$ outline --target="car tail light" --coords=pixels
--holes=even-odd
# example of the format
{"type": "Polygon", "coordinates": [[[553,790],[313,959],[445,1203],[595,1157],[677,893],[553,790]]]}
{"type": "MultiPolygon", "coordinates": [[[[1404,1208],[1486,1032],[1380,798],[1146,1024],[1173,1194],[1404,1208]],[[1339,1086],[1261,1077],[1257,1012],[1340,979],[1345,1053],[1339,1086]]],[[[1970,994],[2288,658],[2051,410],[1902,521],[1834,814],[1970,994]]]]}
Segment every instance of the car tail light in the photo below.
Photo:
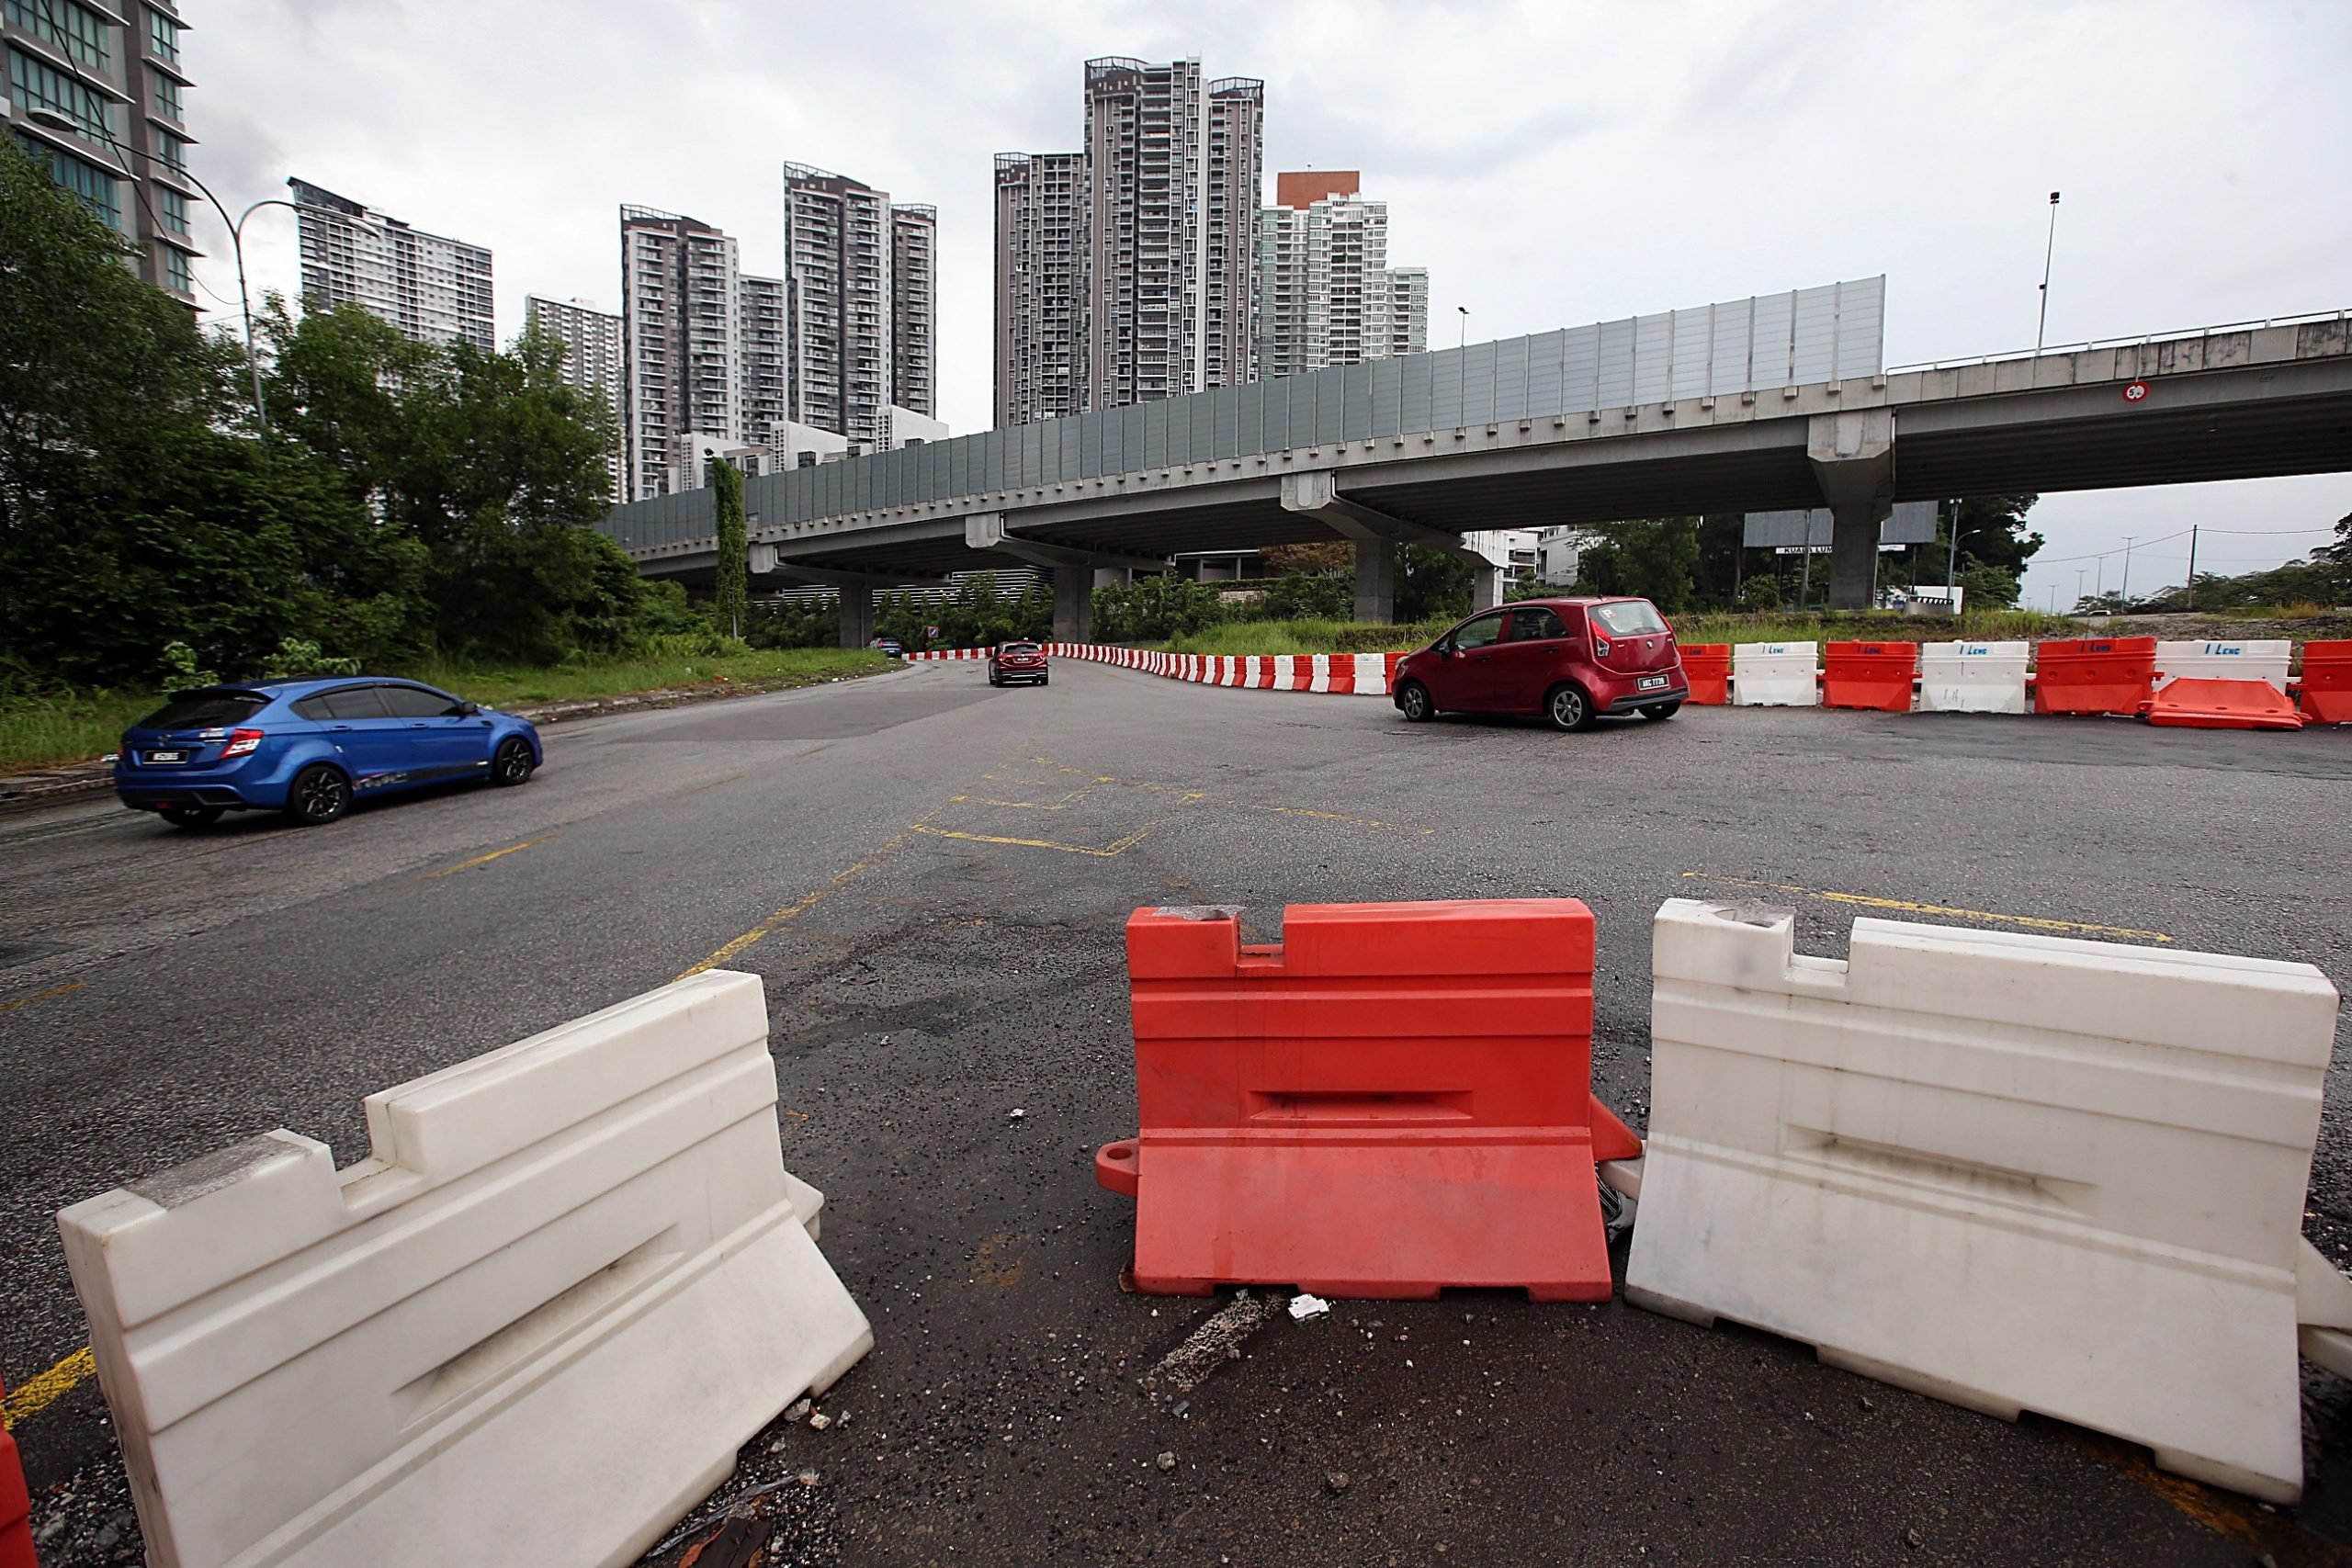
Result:
{"type": "Polygon", "coordinates": [[[1593,640],[1593,646],[1596,658],[1606,660],[1610,656],[1611,645],[1606,637],[1595,634],[1593,640]]]}
{"type": "Polygon", "coordinates": [[[265,738],[265,732],[258,729],[238,728],[232,731],[222,753],[223,760],[248,754],[255,750],[265,738]]]}

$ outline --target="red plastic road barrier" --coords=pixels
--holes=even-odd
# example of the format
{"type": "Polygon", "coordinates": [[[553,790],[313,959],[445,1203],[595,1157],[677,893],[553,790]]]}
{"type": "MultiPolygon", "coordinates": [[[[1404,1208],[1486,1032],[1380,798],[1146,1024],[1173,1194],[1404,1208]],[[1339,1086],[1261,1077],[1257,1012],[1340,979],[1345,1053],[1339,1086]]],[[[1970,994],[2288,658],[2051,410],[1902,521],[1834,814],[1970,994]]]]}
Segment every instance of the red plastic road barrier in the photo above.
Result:
{"type": "Polygon", "coordinates": [[[1918,666],[1917,643],[1832,642],[1825,649],[1824,705],[1835,708],[1866,709],[1908,713],[1913,705],[1913,682],[1918,666]]]}
{"type": "Polygon", "coordinates": [[[2152,637],[2043,641],[2035,648],[2035,705],[2038,713],[2138,716],[2148,705],[2154,677],[2155,639],[2152,637]]]}
{"type": "Polygon", "coordinates": [[[2306,721],[2283,694],[2267,681],[2183,678],[2170,681],[2153,696],[2146,715],[2150,725],[2209,728],[2299,729],[2306,721]]]}
{"type": "Polygon", "coordinates": [[[1689,688],[1688,703],[1704,705],[1723,705],[1728,704],[1732,655],[1731,645],[1685,645],[1679,651],[1689,688]]]}
{"type": "Polygon", "coordinates": [[[1134,1283],[1146,1293],[1205,1295],[1220,1283],[1283,1284],[1338,1298],[1429,1299],[1447,1286],[1522,1286],[1535,1301],[1607,1300],[1612,1286],[1596,1187],[1595,1160],[1633,1157],[1640,1144],[1590,1093],[1592,914],[1577,899],[1289,906],[1281,946],[1242,946],[1237,909],[1141,908],[1126,923],[1141,1133],[1097,1153],[1098,1181],[1137,1198],[1134,1283]]]}
{"type": "MultiPolygon", "coordinates": [[[[29,1525],[30,1502],[16,1444],[5,1428],[0,1428],[0,1568],[37,1568],[29,1525]]],[[[5,1385],[0,1383],[0,1396],[5,1396],[5,1385]]]]}
{"type": "Polygon", "coordinates": [[[2352,724],[2352,641],[2319,641],[2303,643],[2301,685],[2301,709],[2308,721],[2330,724],[2352,724]]]}

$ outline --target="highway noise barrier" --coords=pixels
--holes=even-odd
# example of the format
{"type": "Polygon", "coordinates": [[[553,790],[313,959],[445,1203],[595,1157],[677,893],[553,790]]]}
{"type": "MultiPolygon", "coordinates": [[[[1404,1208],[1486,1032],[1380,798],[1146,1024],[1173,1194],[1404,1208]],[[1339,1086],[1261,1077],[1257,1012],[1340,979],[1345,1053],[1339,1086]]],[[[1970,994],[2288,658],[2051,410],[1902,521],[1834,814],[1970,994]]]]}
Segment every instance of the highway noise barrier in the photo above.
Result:
{"type": "Polygon", "coordinates": [[[2035,655],[2035,711],[2045,714],[2136,716],[2144,711],[2154,685],[2156,639],[2151,637],[2048,640],[2037,645],[2035,655]]]}
{"type": "Polygon", "coordinates": [[[325,1144],[278,1130],[64,1210],[58,1220],[130,1473],[151,1564],[160,1568],[276,1565],[630,1563],[732,1472],[737,1449],[797,1396],[825,1388],[871,1348],[872,1331],[815,1243],[822,1196],[783,1168],[763,986],[755,976],[712,970],[366,1099],[372,1156],[339,1172],[325,1144]]]}
{"type": "Polygon", "coordinates": [[[1832,708],[1867,709],[1907,713],[1912,709],[1914,679],[1917,671],[1917,645],[1910,642],[1831,642],[1826,645],[1822,704],[1832,708]]]}
{"type": "Polygon", "coordinates": [[[1923,712],[1953,712],[2021,715],[2027,712],[2027,673],[2032,645],[2020,640],[1992,642],[1933,642],[1921,645],[1919,656],[1919,710],[1923,712]]]}
{"type": "Polygon", "coordinates": [[[1687,702],[1702,705],[1722,705],[1728,703],[1733,654],[1730,644],[1682,645],[1679,653],[1690,691],[1687,702]]]}
{"type": "Polygon", "coordinates": [[[1430,1299],[1448,1286],[1524,1287],[1534,1301],[1606,1301],[1613,1288],[1596,1183],[1595,1160],[1634,1158],[1640,1144],[1590,1093],[1593,916],[1575,898],[1288,906],[1280,945],[1244,945],[1235,908],[1138,909],[1126,923],[1140,1134],[1098,1151],[1097,1180],[1137,1200],[1134,1284],[1145,1293],[1204,1295],[1223,1283],[1293,1285],[1327,1298],[1430,1299]]]}
{"type": "Polygon", "coordinates": [[[1791,910],[1670,899],[1654,921],[1653,1094],[1626,1294],[1634,1303],[1703,1324],[1721,1316],[1813,1344],[1824,1362],[2007,1419],[2027,1408],[2151,1447],[2160,1467],[2280,1504],[2296,1500],[2302,1479],[2297,1343],[2352,1364],[2352,1285],[2302,1240],[2301,1225],[2339,998],[2320,970],[2303,964],[1871,919],[1855,921],[1847,961],[1797,955],[1791,910]]]}
{"type": "Polygon", "coordinates": [[[2302,647],[2302,664],[2299,705],[2308,721],[2327,724],[2352,724],[2352,640],[2306,642],[2302,647]]]}
{"type": "Polygon", "coordinates": [[[1733,701],[1736,705],[1779,705],[1813,706],[1820,704],[1816,665],[1819,644],[1809,641],[1787,643],[1745,643],[1735,645],[1733,658],[1733,701]]]}
{"type": "MultiPolygon", "coordinates": [[[[4,1427],[0,1427],[0,1568],[37,1568],[30,1530],[30,1501],[15,1439],[4,1427]]],[[[0,1384],[0,1396],[5,1396],[5,1384],[0,1384]]]]}

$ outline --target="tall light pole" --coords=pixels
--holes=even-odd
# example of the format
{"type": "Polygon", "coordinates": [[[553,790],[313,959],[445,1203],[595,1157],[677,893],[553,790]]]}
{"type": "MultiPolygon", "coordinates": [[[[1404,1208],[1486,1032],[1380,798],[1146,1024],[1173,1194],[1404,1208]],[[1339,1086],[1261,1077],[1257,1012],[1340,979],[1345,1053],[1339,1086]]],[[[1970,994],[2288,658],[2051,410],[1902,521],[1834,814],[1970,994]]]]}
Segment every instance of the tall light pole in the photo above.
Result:
{"type": "Polygon", "coordinates": [[[2083,599],[2082,588],[2084,581],[2087,574],[2087,569],[2077,569],[2077,598],[2076,603],[2078,606],[2083,599]]]}
{"type": "MultiPolygon", "coordinates": [[[[281,198],[266,198],[249,205],[239,217],[232,218],[224,205],[201,181],[180,166],[165,164],[200,191],[220,216],[230,233],[237,269],[242,322],[258,423],[265,435],[270,432],[256,355],[242,241],[243,225],[259,209],[275,206],[296,209],[294,203],[281,198]]],[[[53,111],[34,108],[26,117],[33,123],[71,134],[92,129],[53,111]]],[[[127,148],[107,130],[97,129],[97,134],[118,153],[125,177],[136,180],[128,164],[131,156],[160,163],[153,155],[127,148]]]]}
{"type": "Polygon", "coordinates": [[[2054,247],[2054,225],[2062,193],[2053,189],[2050,194],[2049,231],[2045,254],[2045,273],[2041,288],[2040,317],[2037,332],[2036,356],[2041,355],[2045,338],[2048,297],[2054,247]]]}
{"type": "Polygon", "coordinates": [[[2132,536],[2124,536],[2125,547],[2121,583],[2120,593],[2127,610],[2129,604],[2128,589],[2132,536]]]}

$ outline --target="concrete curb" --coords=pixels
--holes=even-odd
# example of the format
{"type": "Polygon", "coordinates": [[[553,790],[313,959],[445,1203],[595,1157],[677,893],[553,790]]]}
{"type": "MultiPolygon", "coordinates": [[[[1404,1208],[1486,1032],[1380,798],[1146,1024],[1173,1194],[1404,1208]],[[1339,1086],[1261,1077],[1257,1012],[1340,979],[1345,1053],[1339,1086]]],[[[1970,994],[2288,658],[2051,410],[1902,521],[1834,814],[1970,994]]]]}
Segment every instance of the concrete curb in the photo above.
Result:
{"type": "MultiPolygon", "coordinates": [[[[773,693],[869,677],[854,674],[810,682],[792,681],[729,682],[726,687],[664,688],[608,697],[580,699],[507,710],[541,727],[596,716],[773,693]]],[[[40,770],[0,775],[0,817],[108,790],[112,784],[110,764],[101,758],[40,770]]]]}

